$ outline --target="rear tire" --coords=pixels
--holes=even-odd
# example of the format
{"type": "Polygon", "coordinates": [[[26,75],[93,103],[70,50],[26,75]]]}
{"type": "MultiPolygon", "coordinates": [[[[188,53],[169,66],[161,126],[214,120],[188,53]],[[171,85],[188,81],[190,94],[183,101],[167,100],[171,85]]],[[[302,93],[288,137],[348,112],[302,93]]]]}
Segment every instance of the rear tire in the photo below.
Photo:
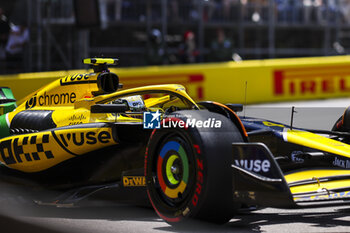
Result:
{"type": "Polygon", "coordinates": [[[343,130],[341,122],[343,117],[341,116],[335,123],[332,128],[331,131],[343,131],[344,129],[343,130]]]}
{"type": "Polygon", "coordinates": [[[236,210],[233,198],[233,175],[231,165],[233,161],[232,152],[232,142],[243,142],[242,136],[236,126],[228,119],[221,115],[204,111],[181,111],[175,113],[177,122],[181,120],[186,121],[190,115],[192,119],[205,121],[211,118],[222,122],[221,128],[164,128],[158,129],[153,132],[148,144],[147,153],[145,159],[145,173],[148,195],[151,203],[158,215],[170,224],[175,224],[190,218],[198,219],[216,223],[225,223],[230,220],[236,210]]]}

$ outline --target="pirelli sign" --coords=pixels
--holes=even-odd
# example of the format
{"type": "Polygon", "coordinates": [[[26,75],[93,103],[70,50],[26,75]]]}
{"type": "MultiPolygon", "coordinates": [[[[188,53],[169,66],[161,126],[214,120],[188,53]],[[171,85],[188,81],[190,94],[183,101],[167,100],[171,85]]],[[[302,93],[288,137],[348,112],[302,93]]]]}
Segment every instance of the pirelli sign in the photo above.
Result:
{"type": "Polygon", "coordinates": [[[319,95],[323,95],[346,94],[350,93],[350,65],[343,65],[341,66],[330,66],[298,68],[280,69],[274,71],[273,76],[274,81],[273,82],[274,85],[273,92],[276,97],[291,96],[319,95]]]}

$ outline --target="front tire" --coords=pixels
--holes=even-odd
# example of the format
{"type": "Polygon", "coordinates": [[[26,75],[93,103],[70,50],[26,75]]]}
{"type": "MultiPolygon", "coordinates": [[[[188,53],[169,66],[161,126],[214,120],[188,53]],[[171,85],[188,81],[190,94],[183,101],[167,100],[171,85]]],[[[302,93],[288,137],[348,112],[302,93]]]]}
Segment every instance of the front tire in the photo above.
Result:
{"type": "Polygon", "coordinates": [[[236,126],[228,119],[221,115],[204,111],[181,111],[174,113],[177,121],[186,121],[190,115],[192,119],[204,121],[208,119],[214,119],[222,122],[221,128],[198,128],[194,127],[182,128],[167,128],[158,129],[153,132],[148,144],[145,162],[145,173],[148,195],[151,202],[158,215],[170,224],[178,223],[190,218],[198,219],[216,223],[225,223],[230,220],[235,211],[235,204],[233,198],[233,181],[231,165],[233,161],[232,154],[232,142],[243,142],[242,136],[236,126]]]}

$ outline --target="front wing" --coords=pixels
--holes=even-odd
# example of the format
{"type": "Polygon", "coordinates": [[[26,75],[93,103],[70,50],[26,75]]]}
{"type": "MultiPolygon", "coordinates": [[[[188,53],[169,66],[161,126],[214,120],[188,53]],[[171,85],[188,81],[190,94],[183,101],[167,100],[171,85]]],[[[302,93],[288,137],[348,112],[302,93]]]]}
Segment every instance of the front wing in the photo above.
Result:
{"type": "Polygon", "coordinates": [[[291,171],[286,174],[283,173],[271,152],[264,143],[232,143],[233,153],[233,162],[231,166],[233,170],[234,182],[234,198],[237,202],[249,205],[254,205],[285,208],[291,208],[319,204],[335,205],[341,203],[345,200],[350,199],[350,170],[343,168],[310,168],[291,171]]]}

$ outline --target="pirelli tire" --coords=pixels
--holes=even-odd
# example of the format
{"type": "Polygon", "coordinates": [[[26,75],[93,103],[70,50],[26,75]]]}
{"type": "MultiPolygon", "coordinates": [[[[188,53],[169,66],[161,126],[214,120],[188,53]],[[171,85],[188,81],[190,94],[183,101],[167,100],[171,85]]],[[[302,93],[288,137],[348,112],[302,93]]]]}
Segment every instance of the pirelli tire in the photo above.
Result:
{"type": "Polygon", "coordinates": [[[335,123],[332,128],[331,130],[334,131],[346,132],[350,132],[350,107],[348,107],[335,123]]]}
{"type": "Polygon", "coordinates": [[[344,131],[344,130],[341,123],[343,119],[342,115],[341,117],[338,118],[338,119],[334,124],[331,130],[332,131],[344,131]]]}
{"type": "Polygon", "coordinates": [[[231,219],[235,212],[237,204],[234,203],[233,196],[233,180],[231,164],[233,163],[232,150],[232,142],[243,142],[242,136],[237,128],[230,120],[219,114],[209,112],[205,110],[195,111],[181,111],[172,113],[172,117],[166,118],[165,122],[186,121],[190,118],[199,121],[205,121],[209,119],[214,119],[221,122],[221,127],[217,128],[213,127],[207,128],[190,127],[186,128],[174,127],[168,128],[162,127],[153,131],[152,135],[149,140],[145,160],[145,173],[147,188],[149,199],[153,207],[159,216],[170,224],[178,224],[190,218],[202,220],[220,224],[225,223],[231,219]]]}

